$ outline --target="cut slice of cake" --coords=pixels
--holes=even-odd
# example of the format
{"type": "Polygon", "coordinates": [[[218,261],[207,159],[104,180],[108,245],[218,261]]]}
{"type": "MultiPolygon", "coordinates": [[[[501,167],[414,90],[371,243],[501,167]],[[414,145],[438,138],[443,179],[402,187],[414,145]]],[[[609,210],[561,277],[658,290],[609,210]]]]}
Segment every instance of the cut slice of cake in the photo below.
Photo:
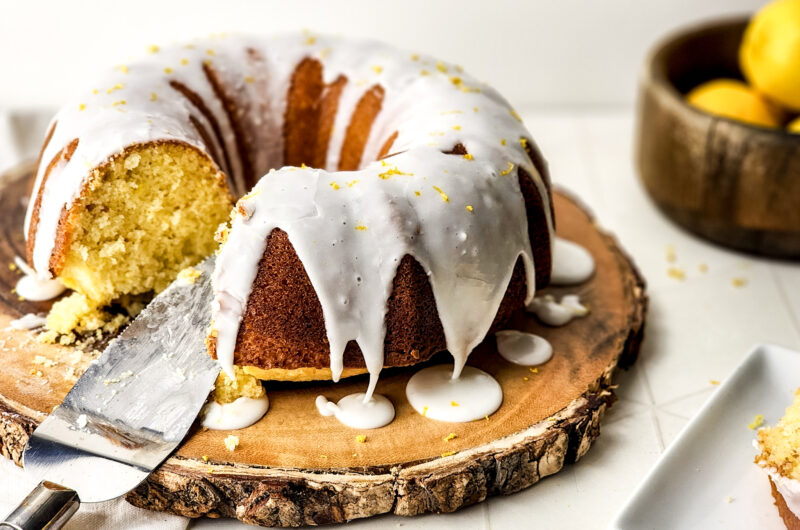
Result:
{"type": "Polygon", "coordinates": [[[759,429],[757,436],[757,448],[760,452],[754,461],[768,474],[775,503],[786,526],[790,530],[800,530],[800,388],[795,393],[794,402],[786,409],[786,413],[775,426],[759,429]]]}

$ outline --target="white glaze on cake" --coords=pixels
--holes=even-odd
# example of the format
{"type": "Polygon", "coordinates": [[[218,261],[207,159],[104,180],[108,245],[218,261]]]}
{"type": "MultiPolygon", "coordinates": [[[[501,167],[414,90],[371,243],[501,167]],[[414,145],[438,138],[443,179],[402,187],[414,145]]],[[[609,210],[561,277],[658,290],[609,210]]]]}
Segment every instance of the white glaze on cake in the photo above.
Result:
{"type": "Polygon", "coordinates": [[[327,417],[333,416],[346,426],[358,429],[374,429],[382,427],[391,423],[395,415],[395,409],[390,400],[381,394],[374,394],[368,397],[365,393],[354,393],[341,398],[336,404],[321,395],[316,398],[315,404],[320,414],[327,417]]]}
{"type": "MultiPolygon", "coordinates": [[[[201,65],[209,60],[229,92],[259,113],[253,143],[259,146],[253,166],[257,175],[281,164],[283,150],[282,131],[289,82],[298,62],[309,56],[322,62],[325,84],[346,75],[328,147],[327,168],[281,168],[260,181],[253,192],[242,200],[214,272],[216,353],[223,369],[232,377],[236,336],[268,235],[278,227],[287,233],[322,304],[334,380],[338,380],[343,368],[343,352],[350,339],[358,342],[371,377],[367,395],[372,393],[383,364],[386,308],[397,266],[406,254],[413,256],[427,272],[457,376],[473,348],[485,338],[507,288],[515,264],[521,256],[527,277],[527,303],[534,297],[535,277],[524,200],[519,188],[518,171],[522,167],[531,177],[542,200],[549,234],[553,234],[547,187],[519,140],[530,136],[517,115],[497,91],[462,72],[459,67],[376,43],[306,35],[292,35],[274,38],[228,37],[161,49],[141,61],[118,67],[91,89],[78,95],[54,118],[55,128],[41,160],[49,161],[76,137],[80,140],[69,162],[60,161],[44,185],[33,247],[33,263],[40,277],[47,278],[60,214],[76,199],[89,172],[129,145],[163,140],[180,141],[207,153],[222,151],[222,145],[207,146],[189,118],[195,117],[212,129],[194,105],[169,83],[179,82],[195,92],[218,122],[231,167],[222,167],[235,194],[243,194],[244,173],[237,152],[234,130],[201,65]],[[374,84],[385,89],[381,109],[373,123],[358,172],[334,172],[350,118],[361,96],[374,84]],[[386,162],[375,161],[385,141],[395,132],[399,132],[386,162]],[[470,157],[443,153],[463,144],[470,157]]],[[[34,197],[42,187],[46,163],[37,174],[34,197]]],[[[32,212],[30,207],[25,221],[27,235],[32,212]]]]}
{"type": "Polygon", "coordinates": [[[13,329],[22,330],[29,330],[38,328],[44,326],[46,323],[46,318],[32,313],[28,313],[17,319],[11,321],[9,326],[13,329]]]}
{"type": "Polygon", "coordinates": [[[593,257],[585,248],[578,244],[559,237],[555,237],[553,247],[553,263],[551,277],[551,284],[556,285],[573,285],[585,282],[594,274],[595,268],[595,263],[593,257]]]}
{"type": "Polygon", "coordinates": [[[551,344],[544,338],[531,333],[514,330],[504,330],[496,333],[497,350],[503,358],[512,363],[524,366],[535,366],[543,364],[551,359],[553,354],[553,350],[551,344]]]}
{"type": "Polygon", "coordinates": [[[18,257],[15,257],[15,263],[24,274],[17,282],[15,289],[16,294],[26,300],[35,301],[43,301],[55,298],[65,291],[65,287],[59,280],[54,278],[50,279],[38,276],[34,270],[24,261],[18,257]]]}
{"type": "Polygon", "coordinates": [[[254,424],[264,416],[269,408],[269,399],[265,392],[262,397],[256,399],[247,397],[240,397],[230,403],[222,404],[212,400],[204,408],[202,414],[202,425],[212,430],[231,430],[242,429],[254,424]]]}
{"type": "Polygon", "coordinates": [[[762,468],[771,478],[776,488],[783,498],[788,508],[796,517],[800,518],[800,481],[783,476],[774,468],[762,468]]]}
{"type": "Polygon", "coordinates": [[[503,393],[499,384],[490,374],[471,366],[464,367],[458,379],[452,377],[453,368],[448,365],[434,365],[420,370],[409,379],[406,388],[406,395],[409,402],[417,412],[428,418],[448,422],[467,422],[483,419],[492,414],[502,405],[503,393]]]}
{"type": "MultiPolygon", "coordinates": [[[[343,351],[350,340],[358,342],[371,377],[368,395],[372,392],[383,364],[386,308],[397,266],[406,254],[413,256],[428,274],[447,343],[455,361],[455,374],[459,373],[472,349],[483,340],[502,300],[518,257],[523,256],[531,300],[535,283],[524,201],[519,189],[516,168],[522,165],[533,177],[543,198],[548,192],[518,139],[529,135],[497,92],[444,64],[445,74],[432,65],[427,76],[419,72],[436,61],[413,61],[409,55],[381,46],[371,50],[357,46],[335,60],[339,43],[324,61],[327,76],[343,73],[349,78],[379,82],[386,90],[383,106],[373,125],[361,169],[343,174],[319,169],[284,168],[270,173],[241,201],[226,243],[218,258],[214,281],[217,304],[214,313],[218,357],[224,369],[231,372],[237,332],[268,236],[276,227],[286,231],[320,300],[325,320],[334,381],[341,375],[343,351]],[[375,161],[382,144],[395,130],[399,133],[391,150],[400,153],[384,161],[375,161]],[[443,153],[461,142],[472,158],[443,153]],[[480,88],[480,92],[462,91],[460,87],[480,88]],[[382,65],[377,77],[371,65],[382,65]]],[[[347,119],[337,119],[330,146],[339,145],[347,119]]],[[[343,93],[338,113],[348,117],[354,97],[343,93]]]]}
{"type": "Polygon", "coordinates": [[[531,303],[526,306],[526,310],[535,314],[540,321],[545,324],[551,326],[562,326],[568,323],[574,318],[583,317],[589,313],[589,309],[585,306],[581,304],[579,295],[570,294],[563,296],[559,302],[551,295],[537,296],[531,303]]]}

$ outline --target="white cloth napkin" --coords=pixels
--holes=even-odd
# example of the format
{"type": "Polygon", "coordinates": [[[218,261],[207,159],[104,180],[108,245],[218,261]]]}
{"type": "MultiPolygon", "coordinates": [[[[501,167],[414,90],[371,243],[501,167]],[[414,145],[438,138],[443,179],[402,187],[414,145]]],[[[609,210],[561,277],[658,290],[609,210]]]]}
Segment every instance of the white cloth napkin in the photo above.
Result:
{"type": "MultiPolygon", "coordinates": [[[[189,519],[183,517],[136,508],[122,499],[101,503],[83,504],[64,529],[67,530],[116,530],[120,529],[135,530],[182,530],[188,527],[189,519]]],[[[22,469],[13,464],[10,460],[0,457],[0,520],[13,510],[32,489],[36,485],[36,481],[24,473],[22,469]]]]}

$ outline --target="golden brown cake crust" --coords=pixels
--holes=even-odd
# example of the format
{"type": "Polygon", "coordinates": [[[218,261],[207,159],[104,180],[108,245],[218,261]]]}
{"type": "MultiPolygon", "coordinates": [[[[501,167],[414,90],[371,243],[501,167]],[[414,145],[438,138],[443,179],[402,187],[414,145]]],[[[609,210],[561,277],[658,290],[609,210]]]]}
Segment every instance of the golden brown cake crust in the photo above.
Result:
{"type": "Polygon", "coordinates": [[[800,519],[788,507],[783,497],[777,489],[771,478],[769,478],[772,495],[775,501],[775,504],[784,523],[787,529],[788,530],[800,530],[800,519]]]}
{"type": "MultiPolygon", "coordinates": [[[[269,237],[266,250],[261,260],[237,338],[234,363],[268,369],[329,368],[330,362],[323,313],[316,293],[286,233],[276,228],[269,237]]],[[[385,350],[385,367],[405,366],[424,361],[446,348],[445,338],[428,278],[422,267],[411,256],[405,256],[399,266],[393,285],[393,292],[387,304],[385,350]]],[[[518,260],[509,286],[493,324],[493,330],[501,327],[523,306],[526,291],[523,264],[518,260]]],[[[344,352],[344,367],[359,368],[365,366],[360,349],[352,340],[344,352]]]]}
{"type": "Polygon", "coordinates": [[[284,139],[284,164],[294,166],[300,166],[305,163],[310,164],[315,157],[319,121],[321,108],[320,103],[325,86],[323,80],[323,68],[321,63],[314,59],[306,58],[297,65],[293,73],[287,96],[287,105],[284,117],[283,135],[284,139]]]}
{"type": "Polygon", "coordinates": [[[379,85],[374,85],[366,91],[357,104],[347,128],[339,159],[338,170],[343,171],[357,170],[360,165],[363,153],[374,121],[381,109],[384,96],[384,88],[379,85]]]}

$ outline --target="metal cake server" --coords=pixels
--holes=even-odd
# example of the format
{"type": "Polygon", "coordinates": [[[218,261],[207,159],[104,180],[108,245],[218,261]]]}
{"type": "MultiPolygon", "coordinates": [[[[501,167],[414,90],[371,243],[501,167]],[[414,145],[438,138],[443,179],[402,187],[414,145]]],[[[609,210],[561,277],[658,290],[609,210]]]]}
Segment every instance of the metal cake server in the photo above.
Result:
{"type": "Polygon", "coordinates": [[[210,322],[212,293],[210,277],[215,262],[212,256],[196,267],[203,274],[193,283],[177,280],[155,298],[85,371],[61,404],[33,432],[24,450],[23,465],[26,471],[43,480],[18,508],[0,522],[0,527],[25,530],[61,528],[78,508],[80,502],[100,502],[120,497],[137,486],[172,453],[185,436],[205,402],[219,372],[218,364],[206,354],[205,332],[210,322]]]}

